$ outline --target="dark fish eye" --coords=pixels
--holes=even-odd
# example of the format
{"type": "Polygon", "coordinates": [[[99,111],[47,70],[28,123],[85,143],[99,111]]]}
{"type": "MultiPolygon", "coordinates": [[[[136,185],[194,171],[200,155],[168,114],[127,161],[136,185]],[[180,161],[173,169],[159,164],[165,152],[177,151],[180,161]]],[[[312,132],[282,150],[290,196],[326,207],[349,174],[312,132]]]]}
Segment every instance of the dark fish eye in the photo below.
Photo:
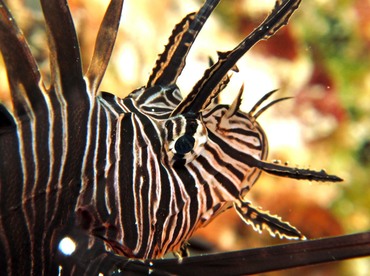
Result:
{"type": "Polygon", "coordinates": [[[194,137],[190,136],[192,135],[184,134],[176,140],[174,148],[175,148],[177,154],[185,154],[189,152],[193,149],[195,141],[194,137]]]}

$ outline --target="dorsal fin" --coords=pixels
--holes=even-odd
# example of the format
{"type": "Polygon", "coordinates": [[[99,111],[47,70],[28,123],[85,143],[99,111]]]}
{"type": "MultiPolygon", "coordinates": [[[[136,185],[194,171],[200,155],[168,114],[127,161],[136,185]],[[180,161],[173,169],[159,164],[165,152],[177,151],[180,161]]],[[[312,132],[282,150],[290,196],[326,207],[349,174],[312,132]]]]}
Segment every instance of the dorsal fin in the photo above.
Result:
{"type": "Polygon", "coordinates": [[[193,89],[174,111],[173,115],[191,112],[196,113],[205,108],[216,95],[213,95],[214,89],[224,77],[234,66],[239,59],[251,48],[258,42],[263,39],[267,39],[276,33],[282,26],[286,25],[289,18],[298,7],[300,3],[300,0],[287,0],[285,1],[277,1],[273,10],[269,16],[249,35],[237,46],[231,51],[220,54],[217,62],[205,72],[203,77],[196,84],[193,89]]]}
{"type": "Polygon", "coordinates": [[[96,95],[100,84],[107,68],[113,49],[116,39],[118,31],[122,10],[123,0],[112,0],[109,5],[106,12],[102,23],[99,30],[97,37],[94,51],[93,56],[88,69],[86,76],[89,82],[89,89],[92,94],[96,95]]]}
{"type": "Polygon", "coordinates": [[[202,27],[220,0],[207,0],[205,3],[197,13],[192,13],[186,16],[180,23],[176,25],[171,35],[163,53],[159,57],[146,86],[151,87],[157,85],[170,85],[175,84],[185,65],[185,60],[189,51],[202,27]]]}
{"type": "Polygon", "coordinates": [[[83,76],[81,58],[79,44],[70,11],[66,0],[41,0],[41,4],[47,28],[48,39],[50,51],[50,59],[52,76],[52,90],[64,97],[69,104],[76,102],[77,99],[86,97],[86,85],[83,76]]]}
{"type": "Polygon", "coordinates": [[[14,112],[15,116],[19,117],[28,113],[30,109],[36,110],[40,104],[41,106],[43,97],[41,87],[42,86],[40,73],[35,60],[32,55],[25,38],[5,4],[2,0],[0,0],[0,49],[3,56],[6,67],[14,112]]]}

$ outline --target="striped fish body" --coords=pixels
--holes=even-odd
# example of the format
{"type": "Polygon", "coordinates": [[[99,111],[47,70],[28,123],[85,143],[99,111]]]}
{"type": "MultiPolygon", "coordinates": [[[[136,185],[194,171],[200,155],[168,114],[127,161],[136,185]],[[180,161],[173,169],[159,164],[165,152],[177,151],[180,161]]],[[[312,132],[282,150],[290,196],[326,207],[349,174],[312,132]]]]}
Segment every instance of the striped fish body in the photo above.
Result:
{"type": "MultiPolygon", "coordinates": [[[[99,222],[100,226],[113,213],[114,225],[121,229],[114,238],[129,249],[129,256],[148,258],[161,256],[170,251],[177,251],[196,229],[209,219],[218,210],[238,198],[242,189],[249,189],[250,185],[258,178],[259,169],[249,167],[245,162],[252,152],[254,157],[259,159],[265,157],[264,136],[257,123],[251,122],[247,114],[239,112],[231,117],[227,117],[228,106],[214,105],[202,112],[202,120],[194,119],[190,114],[171,117],[171,112],[181,101],[180,93],[177,87],[166,88],[152,87],[149,92],[155,91],[149,98],[145,88],[135,92],[123,100],[108,94],[103,94],[102,98],[98,98],[105,110],[116,110],[117,112],[111,121],[115,123],[107,133],[111,138],[111,142],[104,150],[107,155],[96,160],[110,160],[101,166],[106,175],[101,182],[106,184],[108,179],[112,179],[112,191],[106,192],[116,196],[108,201],[102,197],[94,207],[95,212],[99,206],[106,204],[108,210],[99,216],[104,220],[99,222]],[[175,138],[184,137],[187,129],[196,128],[191,132],[195,140],[188,155],[176,152],[175,138]],[[245,130],[245,125],[250,125],[252,129],[245,130]],[[231,154],[237,158],[230,159],[231,154]],[[129,224],[130,230],[125,230],[129,224]],[[110,159],[114,151],[114,158],[110,159]]],[[[88,206],[96,192],[89,191],[87,201],[84,195],[80,196],[79,207],[88,206]]],[[[104,148],[108,139],[104,138],[102,143],[104,148]]],[[[96,174],[92,179],[99,182],[96,174]]],[[[89,187],[99,187],[97,183],[89,187]]]]}
{"type": "Polygon", "coordinates": [[[202,112],[203,125],[208,137],[203,149],[195,159],[185,165],[174,166],[174,157],[166,146],[170,143],[169,132],[178,128],[186,128],[187,121],[184,116],[170,117],[171,110],[181,101],[179,89],[168,89],[174,102],[155,103],[163,98],[163,89],[158,87],[153,101],[141,102],[139,94],[145,94],[146,90],[141,90],[123,100],[108,94],[92,99],[81,99],[76,106],[63,106],[64,100],[45,93],[44,112],[51,110],[50,116],[34,115],[25,117],[1,133],[0,148],[2,153],[1,164],[1,219],[2,263],[16,271],[30,271],[35,268],[35,274],[41,273],[35,265],[50,263],[50,248],[56,249],[61,238],[68,233],[68,229],[77,225],[93,236],[102,237],[114,251],[128,257],[147,258],[160,257],[171,251],[177,251],[196,229],[211,218],[214,213],[228,203],[236,200],[242,188],[246,188],[257,179],[260,170],[248,167],[243,160],[250,156],[252,147],[256,158],[262,158],[263,135],[256,123],[251,123],[247,115],[239,112],[233,116],[231,124],[225,116],[229,107],[217,105],[202,112]],[[21,268],[16,260],[21,256],[32,256],[32,262],[24,262],[21,268]],[[240,127],[246,124],[256,129],[247,131],[240,127]],[[170,122],[177,122],[177,126],[166,127],[170,122]],[[232,160],[228,157],[231,153],[239,158],[232,160]]]}
{"type": "Polygon", "coordinates": [[[57,96],[54,92],[45,93],[39,100],[37,107],[30,106],[26,113],[14,119],[11,126],[2,127],[0,137],[0,150],[1,154],[0,167],[0,201],[1,209],[0,230],[1,262],[2,273],[6,267],[9,274],[21,275],[28,271],[35,275],[41,275],[45,265],[50,265],[53,251],[57,245],[52,242],[60,234],[61,226],[73,223],[76,203],[83,185],[81,181],[81,174],[86,147],[86,139],[88,131],[89,105],[88,98],[77,99],[75,107],[72,103],[67,105],[65,99],[57,96]],[[19,261],[25,257],[29,261],[19,261]]]}
{"type": "Polygon", "coordinates": [[[99,272],[111,272],[131,258],[158,258],[171,251],[184,255],[186,242],[196,229],[204,225],[221,212],[233,206],[242,218],[257,230],[267,229],[274,235],[297,238],[303,237],[295,228],[266,213],[260,212],[244,200],[244,196],[256,181],[261,171],[292,178],[325,181],[337,181],[341,179],[324,173],[265,163],[268,148],[266,138],[256,119],[267,108],[279,100],[273,102],[258,111],[259,105],[273,93],[267,94],[248,114],[239,110],[242,94],[242,88],[232,105],[217,104],[218,95],[229,81],[228,72],[233,69],[237,60],[257,42],[272,35],[285,23],[301,1],[278,1],[273,11],[257,29],[232,51],[219,54],[219,60],[209,68],[190,93],[183,99],[175,81],[184,67],[187,53],[206,20],[219,1],[207,0],[198,12],[186,16],[175,28],[164,51],[158,60],[146,86],[139,88],[123,99],[108,93],[98,94],[98,88],[104,74],[116,37],[123,1],[111,0],[98,35],[94,54],[87,73],[82,72],[77,38],[66,0],[40,1],[47,25],[51,52],[51,86],[45,86],[24,37],[2,0],[0,0],[0,47],[7,69],[13,107],[12,112],[0,104],[0,266],[4,275],[51,275],[58,274],[93,275],[99,272]],[[72,242],[72,252],[66,252],[62,246],[67,239],[72,242]]]}

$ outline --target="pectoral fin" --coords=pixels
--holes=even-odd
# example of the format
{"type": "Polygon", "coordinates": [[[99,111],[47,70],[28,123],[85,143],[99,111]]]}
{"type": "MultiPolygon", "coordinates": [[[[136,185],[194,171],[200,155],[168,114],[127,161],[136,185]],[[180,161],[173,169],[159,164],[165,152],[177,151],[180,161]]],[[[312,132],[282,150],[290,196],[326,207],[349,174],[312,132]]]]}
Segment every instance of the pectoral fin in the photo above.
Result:
{"type": "Polygon", "coordinates": [[[306,239],[296,228],[292,226],[288,223],[281,220],[278,216],[272,215],[268,212],[263,211],[259,208],[253,206],[250,202],[240,200],[234,203],[234,207],[239,215],[245,223],[252,226],[254,230],[260,233],[264,230],[266,230],[274,237],[279,236],[280,238],[295,239],[299,239],[303,240],[306,239]]]}

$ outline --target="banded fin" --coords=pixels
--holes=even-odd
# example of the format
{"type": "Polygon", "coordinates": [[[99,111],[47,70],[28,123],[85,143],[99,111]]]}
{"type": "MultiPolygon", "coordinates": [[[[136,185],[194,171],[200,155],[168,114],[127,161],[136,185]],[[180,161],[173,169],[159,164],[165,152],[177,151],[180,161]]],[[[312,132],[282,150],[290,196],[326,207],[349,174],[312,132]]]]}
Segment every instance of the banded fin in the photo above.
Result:
{"type": "Polygon", "coordinates": [[[92,95],[96,95],[99,87],[107,68],[113,50],[117,35],[122,11],[123,0],[112,0],[109,5],[105,14],[98,33],[97,37],[94,51],[93,56],[88,69],[86,76],[89,82],[89,89],[92,95]]]}
{"type": "Polygon", "coordinates": [[[266,172],[274,175],[286,177],[296,179],[303,179],[311,181],[326,182],[340,182],[344,180],[339,177],[334,175],[330,175],[325,172],[325,170],[317,171],[307,169],[293,168],[276,164],[266,162],[262,161],[256,160],[257,162],[256,167],[266,172]]]}
{"type": "Polygon", "coordinates": [[[305,240],[306,238],[296,228],[292,226],[288,223],[281,220],[281,218],[275,215],[272,215],[268,212],[263,211],[259,208],[254,207],[251,202],[239,200],[234,203],[234,207],[238,214],[245,223],[252,226],[255,231],[262,233],[262,230],[266,230],[274,237],[278,236],[281,238],[294,239],[298,239],[305,240]]]}
{"type": "Polygon", "coordinates": [[[71,104],[86,96],[86,85],[83,76],[81,58],[79,44],[70,11],[66,0],[41,0],[41,4],[47,28],[49,46],[51,55],[50,54],[52,88],[54,88],[56,93],[61,95],[71,104]]]}
{"type": "Polygon", "coordinates": [[[240,275],[260,273],[315,264],[325,263],[370,255],[370,232],[366,232],[314,240],[308,240],[267,247],[247,249],[246,250],[196,256],[191,257],[164,259],[153,259],[141,260],[124,257],[102,250],[103,242],[95,243],[93,248],[88,245],[91,240],[100,238],[87,235],[85,231],[75,229],[65,235],[77,243],[75,251],[70,255],[65,255],[59,249],[56,255],[56,262],[63,267],[63,275],[95,275],[99,274],[120,276],[122,275],[240,275]]]}
{"type": "Polygon", "coordinates": [[[173,115],[179,114],[183,114],[191,112],[196,113],[205,108],[211,101],[211,99],[217,96],[213,93],[215,88],[222,80],[229,70],[231,70],[239,59],[260,40],[267,39],[276,33],[282,26],[286,25],[289,18],[298,7],[301,1],[299,0],[287,0],[283,1],[277,1],[273,10],[269,16],[249,35],[237,46],[231,51],[219,54],[219,59],[215,64],[205,71],[204,75],[197,83],[192,90],[187,96],[173,112],[173,115]]]}
{"type": "Polygon", "coordinates": [[[146,85],[147,88],[157,85],[170,85],[175,84],[185,65],[185,61],[188,53],[202,27],[220,0],[207,0],[205,3],[197,13],[192,13],[188,15],[179,23],[175,27],[171,35],[163,53],[159,57],[146,85]]]}
{"type": "MultiPolygon", "coordinates": [[[[178,259],[155,259],[145,260],[144,262],[147,267],[147,273],[166,275],[165,273],[174,275],[248,275],[267,272],[296,267],[300,267],[315,264],[335,262],[356,257],[370,256],[370,231],[366,232],[327,238],[294,242],[287,244],[258,248],[254,248],[240,251],[212,254],[183,258],[180,263],[178,259]]],[[[127,260],[124,264],[128,265],[127,260]]],[[[119,275],[127,275],[123,273],[119,275]]]]}
{"type": "Polygon", "coordinates": [[[26,42],[26,40],[22,32],[17,25],[9,10],[3,0],[0,0],[0,51],[2,54],[6,66],[10,90],[14,113],[14,116],[19,117],[30,113],[30,109],[37,110],[43,102],[41,76],[37,65],[26,42]]]}

